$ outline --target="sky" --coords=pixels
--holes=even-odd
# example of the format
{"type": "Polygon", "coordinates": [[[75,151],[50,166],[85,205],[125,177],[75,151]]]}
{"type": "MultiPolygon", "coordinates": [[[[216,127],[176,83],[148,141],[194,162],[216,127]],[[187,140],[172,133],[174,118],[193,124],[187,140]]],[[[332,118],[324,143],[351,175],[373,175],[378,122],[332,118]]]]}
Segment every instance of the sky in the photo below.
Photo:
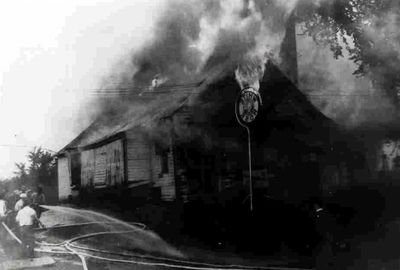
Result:
{"type": "Polygon", "coordinates": [[[22,0],[2,0],[0,4],[0,32],[2,36],[0,44],[0,130],[0,179],[12,176],[16,162],[27,162],[26,153],[36,145],[54,151],[58,151],[77,135],[89,122],[89,115],[96,108],[91,108],[90,102],[95,96],[92,90],[99,88],[102,80],[118,62],[124,59],[129,52],[148,38],[151,26],[157,15],[157,9],[162,5],[162,0],[108,0],[38,0],[34,1],[22,0]]]}

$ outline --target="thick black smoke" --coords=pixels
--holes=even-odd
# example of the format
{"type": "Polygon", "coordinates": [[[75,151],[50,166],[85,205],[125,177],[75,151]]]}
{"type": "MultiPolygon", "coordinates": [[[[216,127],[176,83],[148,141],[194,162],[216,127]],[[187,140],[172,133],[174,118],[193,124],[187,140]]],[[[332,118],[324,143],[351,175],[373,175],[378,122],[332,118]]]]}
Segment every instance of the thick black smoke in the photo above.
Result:
{"type": "Polygon", "coordinates": [[[148,34],[152,37],[143,47],[129,55],[131,65],[129,65],[130,70],[125,70],[119,74],[113,74],[114,79],[119,76],[117,84],[141,87],[148,85],[154,77],[158,74],[175,83],[190,81],[200,77],[217,66],[224,65],[228,67],[238,65],[248,57],[252,58],[257,57],[263,59],[267,53],[270,57],[278,57],[281,42],[285,33],[285,20],[291,6],[281,5],[278,1],[252,0],[208,0],[204,1],[196,0],[169,0],[167,5],[162,11],[153,32],[148,34]]]}
{"type": "Polygon", "coordinates": [[[152,29],[149,40],[139,49],[127,54],[123,62],[128,63],[120,67],[103,82],[103,89],[125,89],[121,91],[115,91],[115,95],[96,101],[99,108],[96,117],[100,116],[103,122],[115,122],[119,115],[132,115],[151,115],[150,108],[156,108],[160,111],[168,110],[168,107],[175,106],[180,97],[178,93],[171,97],[165,97],[150,101],[144,101],[140,94],[151,89],[159,83],[154,83],[154,78],[162,78],[160,86],[184,85],[201,81],[207,78],[209,82],[221,76],[226,72],[233,72],[238,67],[255,63],[263,69],[266,58],[273,58],[275,62],[279,63],[280,46],[285,35],[285,22],[297,1],[256,0],[168,0],[166,5],[160,8],[158,20],[152,29]]]}

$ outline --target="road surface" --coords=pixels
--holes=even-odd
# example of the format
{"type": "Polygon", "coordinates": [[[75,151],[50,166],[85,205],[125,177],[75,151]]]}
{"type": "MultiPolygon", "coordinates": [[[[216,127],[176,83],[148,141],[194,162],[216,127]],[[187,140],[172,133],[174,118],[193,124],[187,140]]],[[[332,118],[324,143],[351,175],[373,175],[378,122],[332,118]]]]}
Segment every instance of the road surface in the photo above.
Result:
{"type": "MultiPolygon", "coordinates": [[[[119,270],[130,269],[181,269],[202,270],[227,269],[275,269],[279,270],[296,269],[285,266],[285,262],[267,261],[247,261],[242,258],[230,259],[228,267],[225,258],[207,260],[208,255],[195,257],[186,255],[185,251],[179,250],[162,239],[155,233],[146,229],[143,223],[128,223],[94,211],[61,206],[46,206],[47,210],[42,214],[41,221],[47,228],[36,231],[36,237],[38,244],[36,250],[37,256],[52,256],[57,264],[45,268],[50,270],[77,269],[115,269],[119,270]]],[[[0,259],[4,259],[4,255],[0,252],[0,259]]]]}

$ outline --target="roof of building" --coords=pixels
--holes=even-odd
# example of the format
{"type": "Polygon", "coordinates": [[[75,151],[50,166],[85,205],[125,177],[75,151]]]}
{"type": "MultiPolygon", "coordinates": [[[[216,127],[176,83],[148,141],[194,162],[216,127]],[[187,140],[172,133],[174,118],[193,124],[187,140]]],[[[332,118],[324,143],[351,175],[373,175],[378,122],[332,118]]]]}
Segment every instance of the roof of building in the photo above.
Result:
{"type": "MultiPolygon", "coordinates": [[[[133,128],[137,128],[145,131],[150,130],[157,125],[159,120],[172,115],[184,107],[193,107],[192,113],[194,117],[193,121],[197,123],[211,122],[214,126],[236,126],[233,108],[237,93],[240,89],[235,80],[233,72],[226,73],[218,79],[209,76],[194,83],[188,83],[181,85],[166,84],[151,91],[145,91],[140,95],[146,97],[147,101],[118,111],[111,115],[101,115],[87,128],[61,150],[59,151],[59,155],[66,151],[76,149],[101,142],[133,128]],[[230,113],[222,113],[228,111],[230,113]]],[[[276,123],[284,119],[297,122],[304,126],[317,127],[315,126],[335,127],[335,123],[315,108],[303,93],[295,87],[275,65],[270,63],[266,69],[264,78],[260,84],[260,93],[264,102],[263,111],[264,115],[262,121],[267,121],[271,123],[276,123]]]]}

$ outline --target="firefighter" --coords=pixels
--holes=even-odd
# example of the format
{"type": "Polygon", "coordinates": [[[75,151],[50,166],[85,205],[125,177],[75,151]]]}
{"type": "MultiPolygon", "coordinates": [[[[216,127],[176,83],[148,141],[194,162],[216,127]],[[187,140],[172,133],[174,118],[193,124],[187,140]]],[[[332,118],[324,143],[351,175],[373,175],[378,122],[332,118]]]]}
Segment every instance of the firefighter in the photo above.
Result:
{"type": "Polygon", "coordinates": [[[23,208],[24,204],[24,198],[27,198],[27,195],[24,193],[17,193],[17,198],[19,198],[15,204],[14,209],[15,212],[17,212],[23,208]]]}
{"type": "MultiPolygon", "coordinates": [[[[8,212],[6,200],[4,198],[4,194],[2,191],[0,194],[0,223],[6,222],[6,219],[8,212]]],[[[4,237],[3,230],[0,230],[0,240],[1,242],[4,237]]]]}
{"type": "Polygon", "coordinates": [[[23,253],[26,257],[33,258],[34,256],[34,245],[35,243],[34,232],[33,230],[37,222],[43,226],[37,217],[35,210],[32,208],[32,204],[26,194],[21,194],[21,198],[23,202],[23,206],[21,210],[19,210],[15,219],[19,227],[19,235],[23,244],[23,253]]]}
{"type": "Polygon", "coordinates": [[[7,207],[7,203],[5,199],[4,198],[4,192],[1,192],[0,195],[0,221],[3,222],[4,222],[5,219],[8,211],[7,207]]]}
{"type": "Polygon", "coordinates": [[[43,209],[40,205],[42,205],[46,203],[45,194],[44,196],[43,190],[41,186],[39,186],[38,185],[37,190],[32,196],[33,203],[33,207],[35,210],[37,214],[38,219],[40,219],[43,209]]]}

